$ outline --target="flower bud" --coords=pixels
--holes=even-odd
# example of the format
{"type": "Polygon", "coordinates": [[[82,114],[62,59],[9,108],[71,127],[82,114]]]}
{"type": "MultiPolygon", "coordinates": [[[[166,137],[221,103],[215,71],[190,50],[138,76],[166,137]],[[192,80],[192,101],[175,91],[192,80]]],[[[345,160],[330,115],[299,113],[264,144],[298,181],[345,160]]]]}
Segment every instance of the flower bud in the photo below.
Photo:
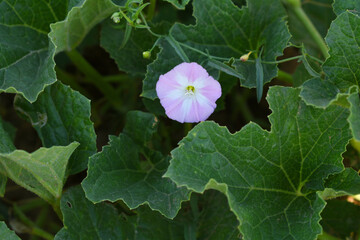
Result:
{"type": "Polygon", "coordinates": [[[119,23],[121,18],[120,19],[120,15],[119,12],[115,12],[111,17],[111,18],[114,22],[115,23],[119,23]]]}
{"type": "Polygon", "coordinates": [[[250,56],[252,52],[251,51],[247,54],[245,54],[240,57],[240,59],[242,62],[246,62],[249,58],[249,56],[250,56]]]}
{"type": "Polygon", "coordinates": [[[143,23],[142,22],[141,19],[137,18],[139,19],[136,19],[136,23],[139,24],[143,23]]]}
{"type": "Polygon", "coordinates": [[[151,52],[149,51],[145,51],[141,54],[143,54],[143,58],[148,59],[150,59],[151,55],[151,52]]]}

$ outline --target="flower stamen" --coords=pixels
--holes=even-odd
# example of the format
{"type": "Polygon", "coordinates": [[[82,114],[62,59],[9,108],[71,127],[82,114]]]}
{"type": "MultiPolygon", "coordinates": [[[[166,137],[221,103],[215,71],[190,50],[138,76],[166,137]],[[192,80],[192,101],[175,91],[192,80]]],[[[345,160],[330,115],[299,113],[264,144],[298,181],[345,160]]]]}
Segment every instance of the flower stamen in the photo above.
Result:
{"type": "Polygon", "coordinates": [[[185,91],[185,95],[191,95],[191,96],[195,94],[195,87],[191,85],[190,85],[186,87],[185,91]]]}

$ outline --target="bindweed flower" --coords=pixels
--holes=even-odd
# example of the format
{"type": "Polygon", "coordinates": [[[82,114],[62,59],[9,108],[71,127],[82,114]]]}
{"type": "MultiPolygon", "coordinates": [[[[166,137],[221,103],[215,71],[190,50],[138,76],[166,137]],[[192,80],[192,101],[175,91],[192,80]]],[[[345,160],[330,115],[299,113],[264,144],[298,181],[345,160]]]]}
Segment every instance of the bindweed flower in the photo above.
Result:
{"type": "Polygon", "coordinates": [[[165,74],[160,76],[159,80],[156,85],[156,90],[161,104],[164,108],[168,117],[181,123],[188,122],[198,122],[206,120],[213,112],[216,107],[215,101],[221,96],[221,87],[218,81],[214,80],[203,67],[193,61],[192,63],[181,63],[165,74]]]}

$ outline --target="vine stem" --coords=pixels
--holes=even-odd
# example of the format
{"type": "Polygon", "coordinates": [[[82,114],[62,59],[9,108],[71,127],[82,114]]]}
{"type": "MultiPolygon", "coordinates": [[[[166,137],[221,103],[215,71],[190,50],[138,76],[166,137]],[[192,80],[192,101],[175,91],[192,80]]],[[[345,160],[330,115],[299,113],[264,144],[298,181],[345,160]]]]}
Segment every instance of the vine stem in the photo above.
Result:
{"type": "Polygon", "coordinates": [[[54,236],[47,232],[37,227],[35,223],[28,218],[17,206],[15,203],[13,206],[13,209],[18,218],[25,224],[30,228],[29,233],[40,237],[47,240],[53,240],[54,238],[54,236]]]}
{"type": "Polygon", "coordinates": [[[299,0],[283,0],[283,1],[294,13],[298,19],[304,26],[317,45],[321,52],[324,57],[327,58],[329,57],[328,48],[324,40],[311,21],[304,11],[301,6],[301,1],[299,0]]]}
{"type": "Polygon", "coordinates": [[[101,74],[89,64],[85,58],[77,51],[75,49],[70,51],[66,52],[67,55],[75,66],[85,75],[87,80],[96,86],[113,106],[116,110],[121,110],[122,108],[121,100],[120,99],[112,87],[108,82],[102,81],[103,78],[101,74]]]}

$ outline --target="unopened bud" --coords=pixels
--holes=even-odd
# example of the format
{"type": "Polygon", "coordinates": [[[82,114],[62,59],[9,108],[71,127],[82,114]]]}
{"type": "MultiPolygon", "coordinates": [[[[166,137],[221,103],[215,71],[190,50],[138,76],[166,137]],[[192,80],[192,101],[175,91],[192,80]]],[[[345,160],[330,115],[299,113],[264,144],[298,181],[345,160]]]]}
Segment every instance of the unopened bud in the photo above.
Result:
{"type": "Polygon", "coordinates": [[[151,55],[151,52],[149,51],[145,51],[141,54],[143,54],[143,58],[148,59],[150,59],[151,55]]]}
{"type": "Polygon", "coordinates": [[[111,17],[111,18],[114,22],[115,23],[119,23],[121,18],[120,19],[120,15],[119,12],[115,12],[111,17]]]}
{"type": "Polygon", "coordinates": [[[247,54],[245,54],[240,57],[240,59],[242,62],[246,62],[249,58],[249,56],[250,56],[252,52],[251,51],[247,54]]]}
{"type": "Polygon", "coordinates": [[[136,19],[136,23],[139,24],[143,23],[142,22],[141,19],[137,18],[139,19],[136,19]]]}

